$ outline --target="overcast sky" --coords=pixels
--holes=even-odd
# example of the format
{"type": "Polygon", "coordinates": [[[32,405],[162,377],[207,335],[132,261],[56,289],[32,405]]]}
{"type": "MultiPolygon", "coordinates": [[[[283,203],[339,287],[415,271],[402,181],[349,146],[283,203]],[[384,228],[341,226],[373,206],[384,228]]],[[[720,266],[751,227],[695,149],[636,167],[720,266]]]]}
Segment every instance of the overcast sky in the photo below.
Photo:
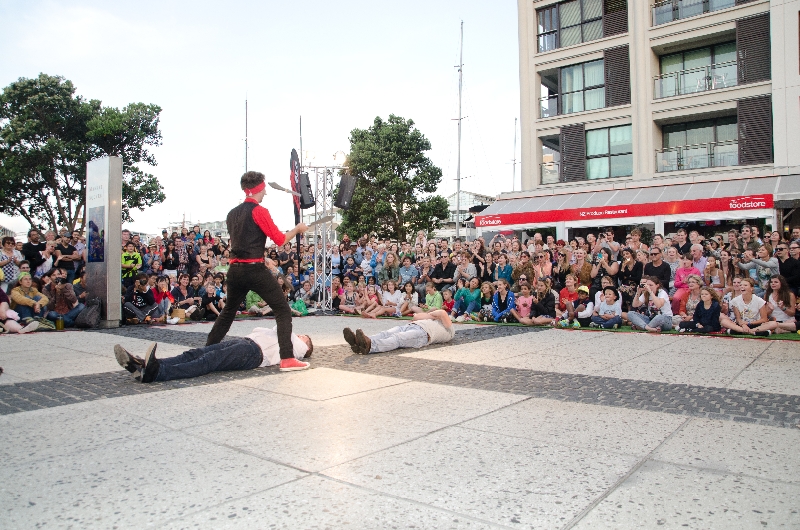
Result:
{"type": "MultiPolygon", "coordinates": [[[[332,163],[336,151],[349,151],[349,131],[369,127],[376,116],[387,118],[390,113],[412,119],[433,145],[428,155],[445,173],[438,193],[446,196],[456,190],[458,85],[459,23],[464,20],[464,84],[462,158],[462,189],[492,195],[511,190],[515,118],[519,113],[517,2],[409,1],[397,4],[358,0],[274,2],[83,1],[57,2],[0,0],[0,86],[4,87],[21,77],[33,78],[41,72],[71,79],[80,95],[120,108],[133,101],[160,105],[163,145],[154,150],[159,166],[143,169],[156,175],[165,190],[167,200],[142,212],[134,210],[132,228],[153,234],[174,220],[219,221],[243,197],[237,182],[244,169],[244,98],[249,100],[249,169],[263,171],[269,180],[288,185],[290,149],[299,149],[299,116],[303,119],[303,150],[318,165],[332,163]]],[[[270,190],[265,203],[282,229],[288,229],[293,220],[290,197],[270,190]]],[[[25,221],[0,214],[0,224],[19,231],[27,229],[25,221]]]]}

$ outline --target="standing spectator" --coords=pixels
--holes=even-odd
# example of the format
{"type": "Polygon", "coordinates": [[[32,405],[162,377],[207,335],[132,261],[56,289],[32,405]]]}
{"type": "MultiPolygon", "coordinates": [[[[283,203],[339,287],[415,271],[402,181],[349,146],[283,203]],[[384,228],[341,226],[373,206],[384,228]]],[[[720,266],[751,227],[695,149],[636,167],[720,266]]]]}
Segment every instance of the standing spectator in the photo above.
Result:
{"type": "Polygon", "coordinates": [[[19,266],[23,259],[22,253],[16,250],[16,243],[13,237],[6,236],[2,238],[2,250],[0,250],[0,267],[3,273],[3,278],[0,284],[0,291],[8,292],[9,285],[16,281],[19,273],[19,266]]]}
{"type": "Polygon", "coordinates": [[[677,231],[672,243],[672,246],[676,248],[680,256],[690,253],[691,249],[691,242],[687,241],[687,231],[683,228],[679,228],[677,231]]]}
{"type": "Polygon", "coordinates": [[[81,256],[77,250],[71,243],[71,236],[65,232],[61,237],[59,242],[56,246],[55,253],[57,260],[57,266],[63,268],[67,271],[67,281],[71,284],[75,277],[76,264],[79,264],[81,256]]]}
{"type": "Polygon", "coordinates": [[[795,295],[800,294],[800,261],[790,256],[789,252],[790,244],[781,241],[775,248],[775,256],[779,262],[779,269],[780,275],[784,277],[787,283],[789,288],[795,295]]]}
{"type": "Polygon", "coordinates": [[[703,245],[696,243],[691,246],[690,254],[691,253],[693,262],[693,266],[700,271],[705,271],[707,263],[707,259],[703,253],[703,245]]]}
{"type": "MultiPolygon", "coordinates": [[[[757,257],[750,259],[745,251],[743,259],[738,261],[738,269],[749,271],[755,269],[757,283],[755,289],[756,296],[762,296],[769,285],[770,278],[780,273],[778,258],[772,256],[772,250],[768,243],[758,247],[757,253],[757,257]]],[[[733,263],[737,263],[736,257],[733,263]]]]}
{"type": "MultiPolygon", "coordinates": [[[[441,256],[441,262],[435,266],[434,270],[430,276],[431,280],[436,286],[439,291],[446,289],[450,289],[455,282],[454,278],[456,270],[456,268],[454,264],[450,262],[450,258],[448,253],[443,253],[441,256]]],[[[445,244],[446,247],[446,241],[442,240],[445,244]]]]}
{"type": "MultiPolygon", "coordinates": [[[[635,259],[632,248],[624,248],[621,252],[623,260],[619,270],[619,281],[621,296],[621,305],[624,311],[628,310],[646,269],[647,266],[642,267],[642,263],[635,259]]],[[[662,273],[666,272],[667,283],[669,278],[669,267],[660,262],[660,268],[651,267],[651,269],[662,273]]],[[[651,255],[658,258],[661,262],[661,250],[654,246],[650,251],[651,255]]]]}
{"type": "Polygon", "coordinates": [[[24,257],[30,264],[32,270],[36,270],[43,262],[42,252],[45,250],[46,246],[45,242],[40,241],[40,234],[38,230],[34,229],[30,229],[28,232],[28,242],[22,245],[22,253],[24,257]]]}
{"type": "Polygon", "coordinates": [[[123,285],[126,287],[130,287],[134,282],[142,266],[142,259],[140,254],[136,252],[134,243],[130,240],[126,245],[121,259],[122,275],[121,274],[123,285]]]}
{"type": "Polygon", "coordinates": [[[34,276],[38,278],[44,277],[54,266],[57,266],[55,253],[56,249],[56,242],[52,241],[45,242],[45,250],[40,254],[43,260],[34,272],[34,276]]]}
{"type": "Polygon", "coordinates": [[[754,254],[756,254],[760,245],[757,239],[753,237],[753,229],[748,225],[743,225],[741,229],[741,236],[737,243],[737,247],[742,253],[749,249],[753,251],[754,254]]]}

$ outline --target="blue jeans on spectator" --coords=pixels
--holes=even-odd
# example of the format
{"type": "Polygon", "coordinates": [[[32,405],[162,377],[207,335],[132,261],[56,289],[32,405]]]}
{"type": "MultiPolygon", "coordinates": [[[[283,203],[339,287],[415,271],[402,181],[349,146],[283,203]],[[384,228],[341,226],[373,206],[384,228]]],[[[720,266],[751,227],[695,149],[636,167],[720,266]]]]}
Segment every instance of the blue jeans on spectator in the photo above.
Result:
{"type": "MultiPolygon", "coordinates": [[[[20,319],[38,317],[45,317],[47,313],[47,306],[41,306],[39,313],[35,313],[33,307],[18,304],[14,309],[19,315],[20,319]]],[[[42,297],[40,296],[35,296],[32,300],[39,301],[42,297]]]]}
{"type": "Polygon", "coordinates": [[[606,320],[599,316],[592,316],[591,321],[596,324],[605,329],[611,329],[614,325],[621,326],[622,324],[622,318],[619,316],[614,316],[613,318],[606,320]]]}
{"type": "Polygon", "coordinates": [[[74,327],[75,319],[78,315],[85,307],[84,303],[79,303],[74,308],[65,314],[61,314],[55,311],[51,311],[47,313],[47,319],[55,322],[60,315],[63,319],[65,328],[70,327],[74,327]]]}
{"type": "Polygon", "coordinates": [[[426,346],[429,340],[427,332],[419,326],[414,324],[410,324],[402,326],[397,326],[381,333],[370,337],[371,343],[371,348],[369,353],[378,353],[390,351],[400,348],[420,348],[426,346]]]}
{"type": "Polygon", "coordinates": [[[456,316],[466,313],[472,313],[477,311],[480,309],[480,305],[479,301],[473,301],[466,305],[466,310],[461,310],[465,304],[463,299],[457,299],[454,304],[453,311],[456,316]]]}
{"type": "Polygon", "coordinates": [[[229,340],[208,346],[189,350],[175,357],[159,359],[159,369],[155,381],[166,381],[178,379],[198,377],[212,372],[242,370],[249,370],[259,367],[263,361],[263,354],[261,348],[252,340],[248,338],[234,338],[229,340]]]}
{"type": "Polygon", "coordinates": [[[171,303],[169,298],[165,297],[162,301],[157,304],[157,310],[151,315],[155,318],[160,318],[161,316],[165,316],[169,319],[171,303]]]}
{"type": "Polygon", "coordinates": [[[672,329],[672,316],[669,316],[660,314],[650,318],[634,311],[628,311],[628,319],[632,324],[634,326],[640,329],[644,329],[648,325],[654,328],[659,328],[664,331],[668,331],[672,329]]]}
{"type": "Polygon", "coordinates": [[[72,284],[75,278],[75,272],[74,265],[70,265],[74,268],[66,270],[67,278],[67,283],[72,284]]]}

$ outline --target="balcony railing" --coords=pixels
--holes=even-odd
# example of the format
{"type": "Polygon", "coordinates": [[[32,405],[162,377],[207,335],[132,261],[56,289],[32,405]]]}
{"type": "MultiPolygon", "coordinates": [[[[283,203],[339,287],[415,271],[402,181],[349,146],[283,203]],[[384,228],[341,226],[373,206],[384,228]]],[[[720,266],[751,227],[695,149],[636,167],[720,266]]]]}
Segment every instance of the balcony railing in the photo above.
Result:
{"type": "Polygon", "coordinates": [[[738,77],[737,60],[715,64],[697,68],[684,70],[661,75],[654,78],[654,98],[657,99],[730,87],[737,85],[738,77]]]}
{"type": "Polygon", "coordinates": [[[559,182],[559,174],[560,174],[558,162],[549,162],[540,164],[541,184],[551,184],[559,182]]]}
{"type": "Polygon", "coordinates": [[[540,98],[540,118],[544,118],[556,116],[558,115],[558,95],[551,95],[540,98]]]}
{"type": "Polygon", "coordinates": [[[652,6],[653,26],[658,25],[707,13],[735,6],[735,0],[666,0],[656,3],[652,6]]]}
{"type": "Polygon", "coordinates": [[[717,142],[695,145],[667,148],[656,151],[656,172],[665,172],[716,167],[735,166],[739,164],[738,155],[738,140],[732,140],[724,142],[717,142]]]}

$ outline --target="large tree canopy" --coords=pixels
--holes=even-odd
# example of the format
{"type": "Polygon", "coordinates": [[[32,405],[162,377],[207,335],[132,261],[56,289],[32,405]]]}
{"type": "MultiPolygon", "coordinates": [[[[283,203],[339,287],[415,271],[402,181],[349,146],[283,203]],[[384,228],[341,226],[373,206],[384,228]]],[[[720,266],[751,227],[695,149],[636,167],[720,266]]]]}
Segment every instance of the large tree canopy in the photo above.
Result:
{"type": "Polygon", "coordinates": [[[351,131],[348,162],[349,172],[358,178],[351,208],[343,213],[343,222],[339,229],[339,233],[360,234],[377,232],[381,236],[404,240],[411,234],[419,230],[430,232],[436,229],[448,215],[448,205],[445,198],[433,194],[442,178],[442,171],[424,154],[431,149],[430,143],[419,130],[414,127],[414,122],[391,114],[387,122],[377,116],[369,129],[355,129],[351,131]]]}
{"type": "Polygon", "coordinates": [[[161,134],[158,129],[160,106],[134,103],[122,109],[103,107],[98,100],[87,100],[75,95],[75,88],[71,82],[61,77],[41,74],[35,79],[22,78],[6,87],[0,96],[0,211],[25,218],[34,227],[82,229],[85,222],[85,207],[86,163],[102,156],[120,156],[123,160],[123,220],[131,221],[130,209],[140,209],[165,200],[163,189],[155,178],[136,167],[139,163],[155,166],[156,160],[146,147],[161,145],[161,134]]]}

